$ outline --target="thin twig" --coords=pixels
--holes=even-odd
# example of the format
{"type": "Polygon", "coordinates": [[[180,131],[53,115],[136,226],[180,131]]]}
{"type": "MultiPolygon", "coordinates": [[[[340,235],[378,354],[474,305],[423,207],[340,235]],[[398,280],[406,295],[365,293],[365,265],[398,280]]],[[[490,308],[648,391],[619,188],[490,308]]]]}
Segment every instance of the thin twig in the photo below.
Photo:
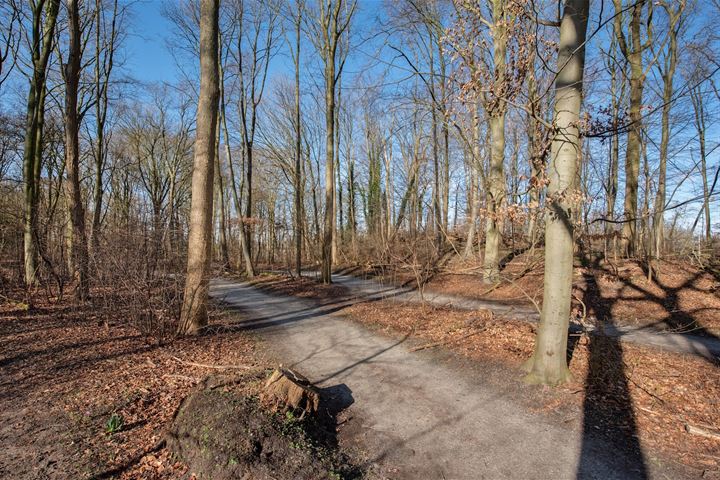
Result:
{"type": "Polygon", "coordinates": [[[474,331],[460,337],[450,339],[431,343],[415,347],[408,351],[413,352],[444,345],[451,344],[478,334],[483,332],[487,330],[487,327],[474,331]]]}
{"type": "Polygon", "coordinates": [[[229,369],[233,369],[250,370],[254,368],[253,366],[241,365],[216,365],[204,364],[183,360],[175,356],[170,355],[170,358],[182,364],[203,368],[222,369],[220,370],[229,369]]]}

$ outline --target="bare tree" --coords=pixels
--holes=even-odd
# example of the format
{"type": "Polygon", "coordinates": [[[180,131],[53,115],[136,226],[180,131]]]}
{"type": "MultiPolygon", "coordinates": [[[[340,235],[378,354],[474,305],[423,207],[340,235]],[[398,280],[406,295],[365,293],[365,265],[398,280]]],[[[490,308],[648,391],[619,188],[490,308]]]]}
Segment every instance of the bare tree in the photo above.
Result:
{"type": "Polygon", "coordinates": [[[295,49],[291,53],[293,60],[295,71],[295,147],[294,157],[295,159],[294,170],[294,227],[295,249],[295,267],[297,276],[301,276],[302,272],[302,260],[303,212],[302,205],[303,201],[302,166],[301,159],[302,155],[301,120],[300,64],[301,46],[301,37],[302,15],[304,7],[304,3],[300,0],[296,0],[297,12],[293,20],[295,28],[295,49]]]}
{"type": "Polygon", "coordinates": [[[200,92],[197,112],[196,133],[188,247],[187,277],[178,334],[197,334],[207,322],[207,300],[212,241],[213,174],[219,93],[218,27],[219,7],[219,0],[201,0],[200,11],[200,92]]]}
{"type": "Polygon", "coordinates": [[[319,10],[317,22],[311,25],[315,45],[324,63],[325,95],[326,160],[325,165],[325,206],[322,251],[322,263],[321,278],[324,283],[331,283],[332,265],[332,248],[335,229],[335,210],[334,206],[335,178],[334,168],[335,160],[335,146],[336,87],[343,68],[344,62],[337,66],[337,56],[340,39],[349,26],[356,7],[356,0],[352,0],[349,4],[342,0],[319,1],[319,10]]]}
{"type": "Polygon", "coordinates": [[[97,250],[99,243],[103,206],[104,189],[103,180],[107,158],[107,140],[106,131],[109,102],[109,90],[111,77],[115,63],[115,54],[118,47],[118,23],[121,13],[118,7],[118,0],[113,0],[108,26],[106,19],[106,4],[101,0],[96,0],[95,15],[95,100],[95,148],[93,153],[95,165],[95,182],[93,190],[93,213],[90,246],[93,251],[97,250]]]}
{"type": "Polygon", "coordinates": [[[589,0],[566,0],[560,30],[560,41],[558,55],[558,72],[555,84],[555,124],[556,132],[552,143],[550,163],[548,173],[550,182],[548,187],[545,235],[545,263],[543,309],[533,357],[528,361],[529,371],[526,381],[554,385],[564,383],[570,377],[566,357],[572,286],[574,241],[571,209],[576,202],[576,170],[582,150],[579,127],[579,114],[582,103],[585,43],[589,9],[589,0]]]}
{"type": "Polygon", "coordinates": [[[68,0],[67,4],[69,27],[69,45],[68,56],[64,71],[65,83],[65,150],[67,179],[66,184],[66,200],[71,222],[72,248],[69,254],[75,271],[71,272],[77,279],[76,298],[82,302],[89,296],[88,259],[87,239],[85,229],[85,215],[80,183],[79,160],[80,156],[79,133],[81,117],[78,111],[78,90],[80,78],[82,54],[81,45],[81,21],[80,12],[77,0],[68,0]]]}
{"type": "Polygon", "coordinates": [[[32,15],[30,38],[30,51],[32,66],[27,104],[27,114],[23,160],[25,199],[24,248],[25,284],[29,287],[35,283],[37,270],[37,213],[40,190],[40,178],[45,110],[47,68],[53,45],[54,34],[59,8],[59,0],[35,0],[30,3],[32,15]]]}
{"type": "Polygon", "coordinates": [[[670,138],[670,114],[673,102],[674,87],[673,83],[678,57],[678,35],[682,25],[682,17],[686,4],[686,0],[681,0],[673,7],[667,1],[658,2],[668,14],[669,20],[668,30],[669,34],[669,43],[667,52],[662,66],[658,66],[663,82],[660,154],[659,161],[657,187],[654,203],[652,241],[652,250],[655,258],[661,258],[664,242],[664,216],[666,196],[668,150],[670,138]]]}
{"type": "Polygon", "coordinates": [[[710,242],[712,237],[711,229],[710,201],[707,168],[706,131],[707,114],[705,110],[705,98],[702,85],[697,85],[692,88],[690,92],[691,101],[694,113],[694,122],[698,135],[698,139],[700,162],[700,171],[702,182],[702,191],[703,205],[701,210],[693,224],[692,231],[694,231],[696,227],[701,214],[704,216],[704,230],[703,235],[705,242],[710,242]]]}
{"type": "Polygon", "coordinates": [[[247,7],[245,0],[239,0],[234,5],[234,12],[239,31],[236,38],[237,46],[233,53],[237,68],[237,77],[240,91],[239,114],[241,125],[240,129],[245,165],[247,195],[243,214],[244,240],[242,244],[246,275],[250,277],[255,276],[255,268],[252,261],[252,244],[253,172],[254,165],[253,160],[254,147],[257,128],[258,110],[263,99],[269,66],[274,53],[277,34],[276,27],[278,8],[273,4],[262,5],[257,2],[247,2],[254,8],[249,12],[244,11],[247,7]]]}
{"type": "Polygon", "coordinates": [[[6,0],[0,4],[0,88],[10,75],[17,62],[17,54],[21,39],[20,34],[21,10],[14,0],[6,0]]]}
{"type": "Polygon", "coordinates": [[[641,153],[642,131],[642,106],[644,85],[648,70],[643,63],[643,52],[649,48],[653,40],[648,26],[647,40],[643,42],[641,36],[641,29],[643,17],[643,12],[646,6],[651,10],[653,3],[646,0],[638,0],[630,6],[631,16],[629,24],[630,34],[629,42],[626,38],[623,28],[624,9],[621,0],[613,0],[615,7],[615,20],[614,29],[620,51],[627,60],[630,68],[630,92],[629,123],[625,161],[625,181],[623,237],[622,241],[624,252],[628,257],[635,254],[638,243],[637,228],[638,206],[638,183],[641,153]]]}

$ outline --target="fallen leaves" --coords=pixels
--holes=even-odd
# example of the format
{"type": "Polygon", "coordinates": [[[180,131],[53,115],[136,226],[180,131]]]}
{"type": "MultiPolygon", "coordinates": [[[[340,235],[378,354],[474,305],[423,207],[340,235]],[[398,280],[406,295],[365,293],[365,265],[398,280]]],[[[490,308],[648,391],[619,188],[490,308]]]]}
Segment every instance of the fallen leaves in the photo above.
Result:
{"type": "MultiPolygon", "coordinates": [[[[253,338],[243,333],[223,328],[219,333],[158,345],[123,324],[122,312],[85,306],[81,307],[47,304],[29,312],[8,309],[0,310],[0,392],[0,438],[12,443],[13,449],[0,451],[0,476],[23,478],[42,476],[70,478],[124,478],[162,479],[177,478],[187,473],[184,465],[173,460],[162,446],[165,427],[181,401],[201,379],[220,368],[239,367],[243,370],[263,367],[256,364],[253,338]],[[123,418],[122,425],[112,434],[106,432],[106,425],[113,415],[123,418]],[[53,458],[53,462],[38,462],[43,458],[53,458]],[[98,319],[107,320],[108,329],[98,319]]],[[[216,313],[212,323],[231,323],[235,314],[216,313]]]]}

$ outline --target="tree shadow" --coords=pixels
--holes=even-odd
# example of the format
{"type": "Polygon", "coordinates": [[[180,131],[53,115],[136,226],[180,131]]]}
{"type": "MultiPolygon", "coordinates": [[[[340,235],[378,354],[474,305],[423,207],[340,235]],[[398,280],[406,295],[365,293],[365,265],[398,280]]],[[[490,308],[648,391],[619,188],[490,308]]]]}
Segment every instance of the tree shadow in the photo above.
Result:
{"type": "Polygon", "coordinates": [[[499,262],[499,268],[502,272],[512,260],[528,251],[533,245],[529,244],[514,249],[508,252],[499,262]]]}
{"type": "MultiPolygon", "coordinates": [[[[706,310],[718,310],[711,306],[701,305],[691,309],[683,308],[680,295],[684,292],[706,292],[697,285],[705,272],[701,270],[696,271],[678,285],[672,286],[656,274],[653,282],[662,292],[657,294],[649,288],[632,281],[632,278],[623,278],[600,264],[602,258],[598,257],[590,261],[586,258],[582,261],[592,273],[586,275],[585,301],[590,313],[594,313],[599,327],[614,330],[622,326],[613,322],[612,317],[613,307],[622,301],[638,304],[637,310],[642,312],[641,302],[650,302],[661,307],[665,313],[662,318],[642,324],[640,328],[655,332],[666,332],[680,334],[696,343],[710,347],[720,341],[720,337],[702,325],[698,320],[697,315],[706,310]],[[599,275],[610,275],[623,284],[616,295],[604,297],[598,285],[599,275]]],[[[698,355],[716,367],[718,360],[712,356],[698,351],[698,355]]],[[[647,276],[647,266],[640,264],[640,267],[647,276]]]]}
{"type": "Polygon", "coordinates": [[[338,438],[338,428],[341,423],[338,420],[339,415],[348,408],[355,402],[352,391],[345,383],[322,388],[318,388],[320,399],[318,417],[311,422],[311,428],[307,432],[313,441],[328,448],[337,449],[339,445],[338,438]]]}
{"type": "MultiPolygon", "coordinates": [[[[598,473],[592,459],[597,458],[602,445],[595,440],[598,436],[618,449],[609,458],[619,470],[627,473],[627,478],[640,479],[649,478],[640,443],[623,357],[623,348],[619,337],[605,336],[601,331],[589,336],[589,347],[588,370],[585,382],[585,397],[583,407],[583,437],[577,478],[596,478],[598,473]]],[[[599,321],[612,325],[612,307],[615,302],[613,298],[603,298],[596,282],[589,280],[587,293],[598,300],[595,304],[595,311],[599,321]]]]}

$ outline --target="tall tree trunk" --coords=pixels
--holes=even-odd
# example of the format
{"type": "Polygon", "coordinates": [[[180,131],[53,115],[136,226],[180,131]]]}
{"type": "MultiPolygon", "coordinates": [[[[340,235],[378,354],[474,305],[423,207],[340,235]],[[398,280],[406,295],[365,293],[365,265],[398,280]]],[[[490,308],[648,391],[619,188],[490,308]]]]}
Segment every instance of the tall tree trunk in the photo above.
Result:
{"type": "MultiPolygon", "coordinates": [[[[96,33],[95,39],[96,43],[95,92],[96,134],[95,169],[95,179],[93,201],[93,214],[91,230],[90,247],[93,254],[99,249],[99,237],[102,219],[103,199],[104,194],[103,187],[103,173],[105,166],[106,155],[105,146],[105,127],[107,118],[108,100],[108,87],[114,63],[116,32],[116,25],[118,14],[118,0],[113,1],[112,19],[109,36],[105,45],[105,56],[102,60],[101,33],[103,25],[103,6],[101,0],[96,0],[96,23],[95,27],[96,33]]],[[[171,216],[171,226],[173,221],[171,216]]]]}
{"type": "MultiPolygon", "coordinates": [[[[607,219],[615,219],[615,206],[617,197],[618,185],[619,153],[619,136],[617,133],[620,121],[620,110],[624,95],[625,89],[625,82],[617,72],[613,62],[607,65],[611,73],[610,91],[611,99],[611,109],[613,130],[616,132],[611,138],[610,143],[607,181],[606,188],[606,204],[605,215],[607,219]]],[[[606,257],[608,252],[608,241],[615,231],[614,223],[606,221],[604,231],[604,250],[606,257]]],[[[617,39],[616,37],[611,40],[611,51],[615,51],[617,47],[617,39]]],[[[613,247],[617,243],[613,236],[613,247]]],[[[613,251],[614,256],[617,256],[617,252],[613,251]]]]}
{"type": "Polygon", "coordinates": [[[557,129],[551,148],[551,164],[548,170],[550,183],[548,189],[547,203],[550,211],[545,223],[545,260],[543,309],[533,356],[529,361],[529,373],[526,378],[528,382],[555,385],[563,383],[570,378],[566,357],[572,287],[574,242],[571,215],[572,200],[575,190],[577,159],[581,152],[578,124],[582,98],[585,45],[589,6],[589,0],[566,0],[561,24],[558,63],[559,72],[556,80],[555,111],[555,122],[557,129]]]}
{"type": "Polygon", "coordinates": [[[645,47],[641,41],[641,34],[642,12],[647,0],[638,0],[632,8],[632,17],[630,23],[631,45],[627,45],[622,29],[622,0],[614,0],[616,13],[615,24],[615,33],[618,38],[620,48],[629,63],[630,69],[630,95],[629,118],[630,124],[627,137],[625,168],[624,220],[622,232],[622,243],[625,256],[634,256],[638,245],[637,228],[638,206],[638,185],[641,151],[642,119],[642,105],[645,74],[643,70],[643,51],[645,47]]]}
{"type": "Polygon", "coordinates": [[[212,242],[213,174],[219,93],[218,24],[219,0],[201,0],[200,7],[200,88],[197,112],[196,136],[192,182],[188,251],[187,276],[178,334],[198,334],[207,323],[207,301],[212,242]]]}
{"type": "Polygon", "coordinates": [[[40,191],[40,179],[44,117],[44,109],[46,94],[46,78],[48,61],[52,50],[55,29],[59,8],[59,0],[50,0],[43,3],[33,3],[32,8],[32,29],[31,42],[32,72],[27,102],[27,111],[23,157],[24,195],[24,275],[26,287],[31,287],[36,283],[37,267],[38,206],[40,191]]]}
{"type": "Polygon", "coordinates": [[[342,220],[342,189],[340,167],[340,137],[339,120],[341,109],[342,84],[340,81],[340,75],[337,75],[338,81],[336,107],[336,111],[334,117],[334,165],[336,180],[333,186],[333,210],[334,214],[333,227],[333,233],[332,252],[331,256],[333,265],[338,263],[339,244],[340,240],[338,232],[338,215],[342,220]]]}
{"type": "Polygon", "coordinates": [[[216,179],[217,183],[218,203],[217,207],[220,239],[220,256],[222,263],[222,269],[225,270],[229,268],[230,264],[228,248],[227,230],[225,198],[225,193],[224,182],[219,152],[220,139],[221,135],[220,122],[220,118],[218,114],[218,123],[216,135],[215,150],[215,159],[216,179]]]}
{"type": "Polygon", "coordinates": [[[661,125],[661,133],[660,154],[658,170],[658,181],[654,204],[652,241],[653,239],[653,256],[658,259],[661,257],[664,246],[664,212],[666,196],[666,178],[668,150],[670,134],[670,112],[672,107],[673,81],[677,63],[677,36],[680,17],[686,3],[681,0],[677,10],[673,10],[666,6],[670,21],[669,28],[669,45],[664,69],[662,73],[663,83],[663,103],[661,125]]]}
{"type": "Polygon", "coordinates": [[[694,121],[698,137],[700,160],[700,172],[702,181],[703,195],[703,205],[701,210],[693,223],[691,232],[694,232],[701,214],[704,216],[705,226],[703,234],[705,241],[709,243],[711,239],[710,194],[708,183],[706,152],[706,142],[705,138],[706,132],[706,116],[704,108],[704,99],[700,85],[691,89],[690,94],[694,112],[694,121]]]}
{"type": "Polygon", "coordinates": [[[88,258],[87,240],[85,229],[85,217],[80,186],[79,163],[79,135],[80,121],[78,111],[78,90],[81,64],[80,23],[80,14],[77,0],[68,0],[69,44],[68,59],[65,68],[65,149],[67,181],[66,186],[67,203],[72,227],[72,249],[69,253],[75,271],[71,272],[77,279],[76,297],[79,301],[83,301],[89,297],[88,258]]]}
{"type": "Polygon", "coordinates": [[[429,75],[431,96],[433,98],[431,116],[432,121],[431,126],[433,163],[433,200],[432,204],[433,222],[432,228],[435,233],[436,249],[440,250],[444,241],[442,225],[442,219],[440,175],[440,168],[438,128],[438,106],[435,93],[435,79],[434,48],[430,49],[429,65],[430,69],[429,75]]]}
{"type": "Polygon", "coordinates": [[[334,82],[335,74],[335,52],[333,48],[325,67],[326,85],[325,92],[326,114],[326,153],[325,176],[325,199],[324,232],[322,250],[322,272],[321,276],[323,283],[331,283],[332,261],[332,249],[335,217],[334,206],[334,142],[335,88],[334,82]]]}
{"type": "MultiPolygon", "coordinates": [[[[501,233],[499,228],[501,209],[505,195],[505,179],[503,170],[505,147],[505,117],[506,107],[499,99],[489,114],[491,138],[491,155],[488,176],[487,205],[486,233],[483,266],[483,282],[488,283],[496,283],[499,279],[499,269],[501,233]]],[[[505,21],[505,2],[501,0],[493,0],[493,54],[496,82],[506,82],[505,76],[507,43],[505,21]]]]}
{"type": "Polygon", "coordinates": [[[302,273],[302,239],[303,231],[302,226],[303,222],[302,195],[301,137],[301,108],[300,85],[300,65],[301,43],[302,5],[298,0],[297,5],[298,6],[295,28],[296,40],[294,60],[295,66],[295,142],[294,197],[294,228],[295,250],[295,264],[296,274],[300,277],[302,273]]]}
{"type": "Polygon", "coordinates": [[[468,197],[470,204],[470,214],[469,225],[464,255],[465,258],[469,258],[474,255],[475,250],[474,245],[477,227],[476,227],[479,211],[480,198],[477,186],[480,182],[479,175],[479,169],[481,164],[480,153],[480,121],[478,108],[476,106],[473,111],[473,126],[472,145],[470,159],[471,164],[470,167],[471,176],[470,187],[471,191],[468,197]]]}
{"type": "Polygon", "coordinates": [[[530,171],[530,177],[528,189],[529,205],[528,212],[529,218],[526,239],[531,246],[535,245],[537,238],[537,219],[539,211],[540,193],[540,176],[543,170],[544,156],[544,147],[540,138],[540,123],[537,119],[540,114],[540,99],[538,98],[537,83],[535,69],[535,53],[531,52],[532,58],[528,74],[528,130],[527,134],[528,138],[528,142],[527,146],[530,171]]]}

